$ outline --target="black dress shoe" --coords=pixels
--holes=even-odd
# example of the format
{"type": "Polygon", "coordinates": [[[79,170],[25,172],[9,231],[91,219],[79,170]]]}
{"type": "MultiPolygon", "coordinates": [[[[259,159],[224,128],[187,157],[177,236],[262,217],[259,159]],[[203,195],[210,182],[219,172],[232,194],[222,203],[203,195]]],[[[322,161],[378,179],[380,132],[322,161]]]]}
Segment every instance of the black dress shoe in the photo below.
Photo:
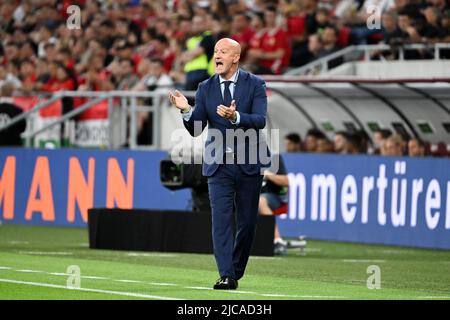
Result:
{"type": "Polygon", "coordinates": [[[218,279],[213,288],[216,290],[234,290],[238,288],[238,281],[230,277],[225,276],[218,279]]]}

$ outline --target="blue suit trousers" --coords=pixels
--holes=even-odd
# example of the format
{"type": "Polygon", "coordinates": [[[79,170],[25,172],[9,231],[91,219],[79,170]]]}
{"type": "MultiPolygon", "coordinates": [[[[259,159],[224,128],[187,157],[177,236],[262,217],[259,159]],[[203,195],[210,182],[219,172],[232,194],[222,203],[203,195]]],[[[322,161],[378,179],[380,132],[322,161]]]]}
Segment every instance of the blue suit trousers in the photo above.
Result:
{"type": "Polygon", "coordinates": [[[239,165],[235,164],[222,164],[212,176],[208,177],[208,181],[209,193],[212,211],[212,233],[215,259],[218,267],[219,273],[221,277],[228,276],[238,280],[244,275],[245,270],[249,257],[256,229],[259,199],[262,183],[263,176],[259,173],[254,175],[248,175],[243,172],[239,165]]]}

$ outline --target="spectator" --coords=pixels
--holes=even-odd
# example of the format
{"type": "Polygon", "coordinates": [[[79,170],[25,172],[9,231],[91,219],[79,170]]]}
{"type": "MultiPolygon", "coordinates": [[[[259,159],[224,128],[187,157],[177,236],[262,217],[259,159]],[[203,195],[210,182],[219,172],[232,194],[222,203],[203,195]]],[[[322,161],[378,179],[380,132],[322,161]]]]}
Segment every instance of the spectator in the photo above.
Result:
{"type": "Polygon", "coordinates": [[[140,80],[134,72],[132,60],[126,58],[120,58],[112,62],[110,67],[112,78],[112,82],[118,90],[129,90],[140,80]]]}
{"type": "Polygon", "coordinates": [[[53,92],[65,90],[71,91],[76,89],[77,84],[67,67],[65,67],[62,63],[58,62],[53,62],[50,64],[51,68],[51,77],[41,88],[41,90],[49,92],[53,92]]]}
{"type": "Polygon", "coordinates": [[[196,90],[200,82],[209,78],[210,75],[208,71],[210,65],[210,61],[214,53],[214,40],[211,35],[211,31],[208,30],[209,27],[206,23],[204,18],[200,16],[195,16],[192,20],[192,26],[193,36],[186,41],[186,51],[183,52],[180,58],[184,65],[184,71],[186,74],[186,79],[185,90],[196,90]]]}
{"type": "Polygon", "coordinates": [[[382,38],[384,43],[389,44],[391,43],[392,39],[397,39],[403,36],[400,30],[397,26],[397,16],[396,12],[387,12],[382,15],[382,20],[381,18],[382,26],[382,38]]]}
{"type": "Polygon", "coordinates": [[[305,147],[307,152],[317,152],[318,146],[318,141],[322,139],[323,140],[327,139],[324,133],[318,129],[314,128],[307,130],[307,132],[305,138],[305,147]]]}
{"type": "Polygon", "coordinates": [[[319,54],[322,50],[322,42],[319,35],[317,34],[313,34],[308,37],[308,46],[307,53],[305,56],[305,60],[309,62],[316,60],[319,56],[319,54]]]}
{"type": "MultiPolygon", "coordinates": [[[[289,184],[286,169],[282,157],[279,155],[274,155],[273,158],[278,157],[279,161],[275,161],[279,164],[277,171],[273,173],[270,169],[265,171],[264,176],[264,181],[260,196],[259,207],[259,214],[264,215],[273,215],[273,210],[277,209],[286,204],[288,200],[287,195],[287,189],[289,184]]],[[[287,254],[287,243],[282,238],[277,224],[275,224],[274,237],[274,255],[283,255],[287,254]]],[[[273,159],[271,163],[276,163],[273,159]]]]}
{"type": "Polygon", "coordinates": [[[422,14],[425,16],[426,21],[426,25],[424,28],[422,41],[432,43],[438,42],[445,36],[445,32],[442,28],[440,24],[441,18],[441,14],[438,8],[429,5],[426,9],[422,10],[422,14]]]}
{"type": "Polygon", "coordinates": [[[87,63],[87,70],[80,77],[80,83],[79,90],[86,91],[104,91],[113,90],[114,86],[110,81],[108,73],[105,69],[103,65],[103,60],[102,56],[96,55],[91,55],[87,63]]]}
{"type": "Polygon", "coordinates": [[[254,31],[253,35],[250,40],[249,44],[248,55],[246,53],[245,68],[252,71],[252,72],[257,74],[270,73],[270,71],[260,65],[256,64],[258,60],[256,52],[262,51],[263,37],[265,33],[265,28],[264,15],[260,13],[254,13],[251,19],[251,27],[254,31]],[[249,53],[254,52],[256,53],[249,53]]]}
{"type": "Polygon", "coordinates": [[[277,24],[277,15],[278,13],[275,7],[269,6],[264,12],[264,20],[266,29],[261,39],[259,48],[252,48],[248,53],[250,58],[261,67],[261,71],[268,73],[279,74],[288,66],[290,60],[291,50],[285,31],[280,28],[277,24]]]}
{"type": "Polygon", "coordinates": [[[421,140],[417,138],[413,138],[408,141],[408,155],[411,157],[421,157],[425,156],[425,143],[421,140]]]}
{"type": "Polygon", "coordinates": [[[290,133],[285,136],[285,148],[286,152],[301,152],[302,150],[302,143],[300,135],[296,133],[290,133]]]}
{"type": "Polygon", "coordinates": [[[176,57],[175,53],[170,49],[169,43],[167,39],[164,35],[156,35],[152,42],[154,50],[151,56],[153,58],[162,60],[165,72],[170,72],[171,69],[173,64],[176,57]]]}
{"type": "Polygon", "coordinates": [[[22,83],[22,90],[26,92],[31,92],[37,79],[36,67],[35,66],[31,59],[25,59],[21,61],[20,68],[20,72],[19,76],[22,83]]]}
{"type": "MultiPolygon", "coordinates": [[[[151,91],[155,92],[162,91],[166,91],[173,86],[173,81],[165,71],[162,59],[155,58],[151,59],[145,58],[140,63],[138,71],[145,74],[137,84],[132,89],[136,91],[151,91]]],[[[138,132],[137,141],[138,145],[151,145],[153,142],[153,113],[149,112],[137,112],[138,132]]],[[[145,105],[154,106],[155,101],[151,98],[145,101],[145,105]]],[[[159,105],[154,107],[160,107],[159,105]]]]}
{"type": "Polygon", "coordinates": [[[0,64],[0,86],[2,86],[5,82],[9,82],[13,84],[16,89],[21,87],[22,86],[21,82],[17,76],[8,71],[7,67],[4,65],[0,64]]]}
{"type": "Polygon", "coordinates": [[[386,139],[385,143],[385,147],[382,150],[382,154],[380,155],[387,156],[403,156],[404,154],[404,141],[401,135],[395,134],[386,139]]]}
{"type": "Polygon", "coordinates": [[[334,140],[334,151],[340,154],[358,154],[360,149],[358,142],[357,136],[354,132],[353,134],[345,131],[339,131],[335,133],[334,140]]]}
{"type": "Polygon", "coordinates": [[[240,43],[241,47],[241,59],[244,61],[246,58],[247,51],[250,45],[250,42],[255,33],[255,32],[250,25],[251,19],[248,15],[243,12],[239,12],[238,14],[234,15],[232,19],[231,30],[231,35],[230,37],[240,43]]]}
{"type": "Polygon", "coordinates": [[[332,153],[334,152],[334,148],[333,144],[329,139],[325,137],[326,138],[319,138],[317,141],[317,147],[315,152],[318,153],[332,153]]]}
{"type": "Polygon", "coordinates": [[[392,135],[392,131],[388,129],[379,129],[374,132],[374,154],[381,154],[385,153],[384,149],[385,145],[384,145],[387,138],[388,138],[392,135]]]}
{"type": "MultiPolygon", "coordinates": [[[[338,37],[336,28],[330,27],[326,27],[323,31],[321,38],[322,47],[318,52],[317,57],[320,58],[325,57],[339,50],[337,43],[337,37],[338,37]]],[[[336,58],[328,62],[328,68],[333,68],[339,65],[343,62],[342,58],[336,58]]]]}
{"type": "MultiPolygon", "coordinates": [[[[22,113],[22,109],[12,103],[12,99],[11,99],[14,89],[14,84],[6,81],[0,85],[0,127],[7,125],[12,119],[18,116],[22,113]]],[[[25,130],[26,126],[25,119],[6,129],[6,130],[0,131],[0,146],[22,146],[21,135],[25,130]]]]}
{"type": "Polygon", "coordinates": [[[293,1],[294,2],[286,1],[282,1],[281,6],[282,13],[285,17],[285,26],[292,50],[290,66],[295,67],[300,66],[306,62],[303,58],[306,52],[307,44],[306,19],[307,15],[304,6],[301,2],[293,1]]]}

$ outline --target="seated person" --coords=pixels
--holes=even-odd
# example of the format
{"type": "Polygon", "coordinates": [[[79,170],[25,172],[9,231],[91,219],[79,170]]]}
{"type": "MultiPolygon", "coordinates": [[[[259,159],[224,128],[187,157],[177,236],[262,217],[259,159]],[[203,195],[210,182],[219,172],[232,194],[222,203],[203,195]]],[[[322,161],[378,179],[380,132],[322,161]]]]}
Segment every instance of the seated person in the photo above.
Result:
{"type": "MultiPolygon", "coordinates": [[[[288,202],[288,197],[287,193],[288,185],[288,179],[286,169],[283,161],[280,155],[274,155],[273,158],[278,157],[279,161],[278,170],[270,171],[272,169],[265,170],[263,186],[261,192],[259,206],[259,214],[264,215],[273,215],[273,210],[279,208],[288,202]]],[[[287,243],[281,237],[277,224],[275,224],[274,237],[274,255],[282,255],[287,254],[287,243]]],[[[272,164],[277,163],[276,161],[272,160],[272,164]]]]}
{"type": "MultiPolygon", "coordinates": [[[[23,113],[22,109],[13,103],[12,98],[13,93],[14,89],[14,84],[11,82],[4,82],[0,88],[0,127],[7,125],[12,119],[23,113]]],[[[21,134],[25,131],[26,127],[26,120],[22,120],[7,129],[0,131],[0,146],[21,146],[22,144],[21,134]]]]}

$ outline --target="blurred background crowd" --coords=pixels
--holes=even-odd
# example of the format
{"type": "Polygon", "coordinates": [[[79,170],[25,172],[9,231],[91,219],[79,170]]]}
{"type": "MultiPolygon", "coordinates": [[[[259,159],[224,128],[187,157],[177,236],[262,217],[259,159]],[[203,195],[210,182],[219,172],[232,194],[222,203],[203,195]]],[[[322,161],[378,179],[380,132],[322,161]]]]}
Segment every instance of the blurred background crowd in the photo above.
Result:
{"type": "MultiPolygon", "coordinates": [[[[300,66],[352,44],[388,43],[392,44],[450,42],[450,6],[447,0],[183,0],[118,0],[110,1],[62,0],[12,0],[0,2],[0,82],[8,80],[24,92],[71,90],[142,90],[165,86],[175,86],[194,91],[198,84],[214,72],[212,61],[214,43],[220,38],[227,36],[239,41],[243,48],[241,59],[243,67],[259,74],[280,74],[291,68],[300,66]],[[72,30],[67,27],[67,8],[74,4],[80,7],[81,25],[72,30]],[[368,29],[367,21],[375,27],[368,29]]],[[[427,58],[427,52],[413,51],[409,58],[427,58]]],[[[394,56],[384,55],[388,59],[394,56]]]]}
{"type": "Polygon", "coordinates": [[[409,156],[413,157],[434,156],[447,156],[446,143],[432,144],[417,138],[405,137],[399,134],[394,133],[388,129],[380,129],[375,132],[373,142],[371,142],[364,131],[337,131],[331,141],[320,129],[313,128],[308,130],[304,139],[297,133],[293,132],[285,136],[284,140],[286,152],[330,153],[345,154],[349,155],[360,154],[390,156],[409,156]]]}
{"type": "MultiPolygon", "coordinates": [[[[411,43],[450,42],[450,3],[445,0],[144,0],[61,0],[12,0],[0,2],[0,88],[3,83],[13,84],[15,91],[24,94],[48,93],[64,90],[97,91],[118,90],[154,90],[170,87],[195,91],[199,83],[214,73],[213,54],[215,41],[223,37],[231,37],[242,45],[241,67],[258,74],[281,74],[290,69],[304,65],[349,45],[387,43],[394,46],[411,43]],[[73,4],[80,8],[80,26],[69,29],[67,22],[70,15],[67,10],[73,4]]],[[[369,145],[365,134],[358,132],[336,132],[334,141],[329,141],[322,132],[314,129],[309,131],[303,142],[298,135],[291,135],[297,145],[293,151],[383,154],[381,155],[419,155],[439,153],[440,145],[433,148],[421,141],[393,134],[387,130],[380,130],[373,145],[369,145]]],[[[428,58],[427,51],[409,51],[405,59],[428,58]]],[[[372,59],[395,59],[395,51],[374,55],[372,59]]],[[[334,61],[335,66],[342,62],[334,61]]]]}

